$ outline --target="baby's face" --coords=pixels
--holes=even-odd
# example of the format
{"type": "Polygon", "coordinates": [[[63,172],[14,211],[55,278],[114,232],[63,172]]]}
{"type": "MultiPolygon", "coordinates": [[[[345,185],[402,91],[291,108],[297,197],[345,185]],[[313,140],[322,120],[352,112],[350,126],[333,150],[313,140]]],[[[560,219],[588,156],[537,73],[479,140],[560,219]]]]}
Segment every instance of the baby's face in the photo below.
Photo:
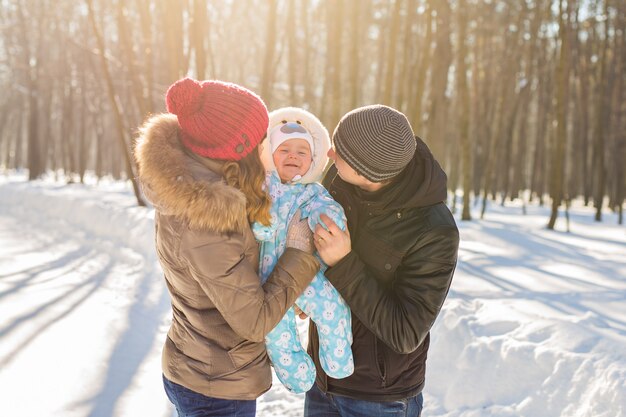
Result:
{"type": "Polygon", "coordinates": [[[289,182],[297,175],[304,176],[311,166],[312,160],[311,150],[307,141],[303,139],[289,139],[282,143],[273,153],[273,160],[280,178],[282,182],[289,182]]]}

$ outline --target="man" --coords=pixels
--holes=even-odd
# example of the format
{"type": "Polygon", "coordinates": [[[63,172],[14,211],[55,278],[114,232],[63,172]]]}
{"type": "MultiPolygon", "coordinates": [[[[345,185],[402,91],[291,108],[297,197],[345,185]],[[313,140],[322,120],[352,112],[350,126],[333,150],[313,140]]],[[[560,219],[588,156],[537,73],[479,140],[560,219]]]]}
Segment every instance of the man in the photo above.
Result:
{"type": "Polygon", "coordinates": [[[403,114],[387,106],[375,105],[354,109],[341,119],[333,135],[334,149],[329,150],[329,156],[334,162],[323,183],[345,210],[348,221],[348,232],[343,232],[327,217],[321,216],[328,229],[318,226],[315,233],[315,244],[321,257],[329,267],[325,274],[351,307],[353,318],[353,349],[355,370],[349,378],[333,379],[325,374],[319,362],[319,339],[315,326],[310,326],[309,354],[314,358],[317,372],[316,384],[306,395],[304,416],[311,417],[420,416],[423,402],[422,391],[425,381],[425,365],[429,343],[429,332],[445,300],[456,265],[459,239],[459,233],[452,215],[446,206],[446,175],[422,140],[414,136],[411,126],[403,114]]]}

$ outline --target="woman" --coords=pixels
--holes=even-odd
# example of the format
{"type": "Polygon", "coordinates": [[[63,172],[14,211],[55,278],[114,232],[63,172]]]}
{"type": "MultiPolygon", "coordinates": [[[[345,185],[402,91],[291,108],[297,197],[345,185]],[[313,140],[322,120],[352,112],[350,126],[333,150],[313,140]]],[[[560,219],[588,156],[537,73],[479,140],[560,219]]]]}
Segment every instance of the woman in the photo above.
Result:
{"type": "Polygon", "coordinates": [[[181,416],[255,416],[256,398],[271,387],[271,372],[263,338],[274,327],[317,272],[319,264],[311,254],[312,246],[307,223],[297,222],[291,225],[286,250],[266,283],[261,285],[257,271],[258,249],[249,222],[269,223],[270,200],[262,189],[264,171],[259,156],[258,147],[268,128],[268,112],[262,100],[252,92],[238,85],[217,81],[200,82],[187,78],[172,84],[166,95],[168,114],[154,116],[142,127],[136,150],[140,181],[145,194],[155,207],[156,248],[171,298],[173,318],[163,351],[162,362],[165,391],[181,416]]]}

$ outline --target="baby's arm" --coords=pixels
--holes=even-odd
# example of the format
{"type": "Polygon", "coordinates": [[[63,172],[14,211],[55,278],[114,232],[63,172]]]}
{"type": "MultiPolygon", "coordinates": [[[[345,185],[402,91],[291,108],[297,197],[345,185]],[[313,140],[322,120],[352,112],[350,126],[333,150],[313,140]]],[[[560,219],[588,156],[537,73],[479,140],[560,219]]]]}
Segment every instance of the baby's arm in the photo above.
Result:
{"type": "Polygon", "coordinates": [[[318,223],[327,230],[326,226],[320,218],[321,214],[325,214],[334,221],[341,230],[345,230],[347,221],[342,206],[332,198],[328,192],[321,184],[313,183],[308,186],[316,187],[316,196],[314,200],[310,205],[311,209],[309,217],[309,225],[313,232],[318,223]]]}

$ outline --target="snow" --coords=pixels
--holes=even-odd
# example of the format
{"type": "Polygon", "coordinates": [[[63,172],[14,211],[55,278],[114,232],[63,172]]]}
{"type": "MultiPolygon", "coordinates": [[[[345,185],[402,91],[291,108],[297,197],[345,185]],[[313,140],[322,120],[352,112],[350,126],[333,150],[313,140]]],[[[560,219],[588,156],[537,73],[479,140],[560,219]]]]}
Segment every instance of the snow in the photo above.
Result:
{"type": "MultiPolygon", "coordinates": [[[[160,352],[170,319],[169,299],[154,251],[152,209],[137,207],[128,183],[110,180],[68,185],[49,179],[27,182],[22,172],[0,177],[0,393],[0,416],[175,416],[161,385],[160,352]]],[[[490,206],[484,221],[458,222],[462,234],[457,271],[446,303],[433,329],[426,381],[424,417],[556,417],[626,417],[626,232],[612,213],[606,212],[602,223],[593,222],[593,210],[578,203],[571,208],[571,233],[564,232],[564,220],[559,219],[556,232],[545,230],[549,209],[530,205],[525,216],[518,205],[490,206]]],[[[304,396],[289,394],[276,380],[272,389],[257,401],[257,416],[301,416],[304,396]]]]}

